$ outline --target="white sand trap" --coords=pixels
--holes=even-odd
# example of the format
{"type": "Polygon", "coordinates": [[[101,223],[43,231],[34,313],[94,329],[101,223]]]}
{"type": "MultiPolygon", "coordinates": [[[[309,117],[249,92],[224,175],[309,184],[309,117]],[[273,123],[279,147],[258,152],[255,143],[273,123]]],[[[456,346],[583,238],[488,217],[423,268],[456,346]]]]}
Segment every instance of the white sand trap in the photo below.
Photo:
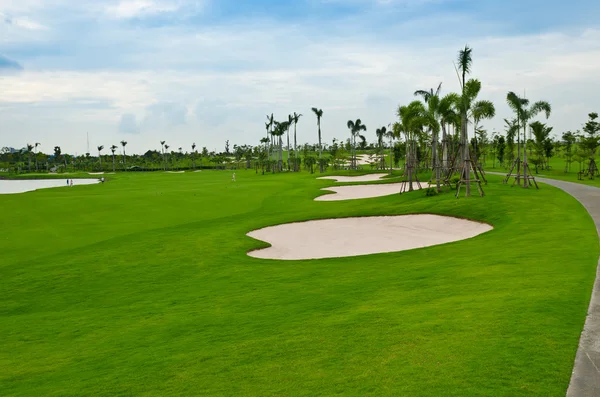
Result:
{"type": "MultiPolygon", "coordinates": [[[[47,188],[53,188],[58,187],[69,188],[65,179],[32,179],[28,180],[0,180],[0,194],[14,194],[27,192],[47,188]]],[[[100,182],[98,179],[73,179],[73,186],[82,185],[96,184],[100,182]]]]}
{"type": "MultiPolygon", "coordinates": [[[[396,194],[399,194],[402,187],[402,183],[391,183],[389,184],[359,185],[349,186],[341,186],[329,187],[320,189],[326,191],[332,191],[336,194],[328,194],[317,197],[314,201],[334,201],[358,199],[379,197],[396,194]]],[[[425,188],[429,187],[429,183],[421,183],[421,188],[425,188]]],[[[413,182],[413,189],[418,190],[419,189],[417,184],[413,182]]]]}
{"type": "Polygon", "coordinates": [[[334,180],[338,182],[361,182],[376,181],[387,175],[389,175],[382,173],[377,174],[371,174],[359,176],[329,176],[316,178],[319,179],[327,179],[334,180]]]}
{"type": "Polygon", "coordinates": [[[202,172],[202,170],[194,170],[196,171],[192,171],[195,172],[202,172]]]}
{"type": "Polygon", "coordinates": [[[173,173],[178,174],[186,172],[184,171],[166,171],[166,173],[173,173]]]}
{"type": "Polygon", "coordinates": [[[251,251],[247,254],[255,258],[289,260],[314,259],[355,256],[379,253],[394,252],[437,245],[471,238],[493,229],[490,225],[473,221],[438,215],[419,214],[412,215],[373,217],[361,217],[308,221],[268,227],[250,232],[248,236],[272,244],[269,248],[251,251]]]}
{"type": "Polygon", "coordinates": [[[105,173],[103,172],[97,172],[93,173],[87,173],[90,175],[102,175],[105,173]]]}

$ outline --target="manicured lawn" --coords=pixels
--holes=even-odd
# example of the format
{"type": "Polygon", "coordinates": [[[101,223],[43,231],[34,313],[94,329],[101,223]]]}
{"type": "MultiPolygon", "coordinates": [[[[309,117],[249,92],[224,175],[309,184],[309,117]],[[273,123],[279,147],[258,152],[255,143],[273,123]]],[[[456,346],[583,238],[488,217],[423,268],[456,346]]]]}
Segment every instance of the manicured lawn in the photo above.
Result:
{"type": "Polygon", "coordinates": [[[313,202],[320,188],[334,184],[307,173],[257,176],[253,171],[237,171],[237,183],[231,183],[231,172],[208,172],[177,174],[137,173],[113,175],[106,184],[52,189],[0,197],[4,225],[0,245],[0,394],[4,396],[328,396],[565,396],[579,338],[585,318],[600,249],[592,220],[575,199],[551,186],[527,191],[500,184],[501,177],[490,175],[485,198],[455,199],[449,194],[426,198],[422,192],[346,202],[313,202]],[[303,261],[275,261],[250,258],[244,252],[265,245],[244,235],[249,231],[264,226],[314,218],[415,213],[447,214],[490,222],[496,229],[470,240],[417,250],[360,257],[303,261]]]}

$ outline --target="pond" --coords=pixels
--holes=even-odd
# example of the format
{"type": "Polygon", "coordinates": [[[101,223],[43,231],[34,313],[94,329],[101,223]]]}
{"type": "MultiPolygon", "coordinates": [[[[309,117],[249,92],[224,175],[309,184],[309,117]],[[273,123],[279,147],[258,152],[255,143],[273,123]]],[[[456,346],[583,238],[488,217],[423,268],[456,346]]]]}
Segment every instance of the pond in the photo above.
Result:
{"type": "MultiPolygon", "coordinates": [[[[41,179],[19,180],[0,180],[0,194],[12,194],[21,193],[47,188],[61,187],[68,188],[66,177],[65,179],[41,179]]],[[[73,186],[95,184],[100,182],[99,179],[73,179],[73,186]]]]}

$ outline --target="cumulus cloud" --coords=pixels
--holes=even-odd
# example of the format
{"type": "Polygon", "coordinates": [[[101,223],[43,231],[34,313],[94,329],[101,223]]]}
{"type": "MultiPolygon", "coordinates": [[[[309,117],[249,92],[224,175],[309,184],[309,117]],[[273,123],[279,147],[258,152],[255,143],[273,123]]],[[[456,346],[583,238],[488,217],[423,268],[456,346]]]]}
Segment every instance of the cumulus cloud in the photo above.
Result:
{"type": "Polygon", "coordinates": [[[127,134],[136,134],[140,131],[136,120],[136,116],[130,113],[122,114],[119,124],[119,132],[127,134]]]}

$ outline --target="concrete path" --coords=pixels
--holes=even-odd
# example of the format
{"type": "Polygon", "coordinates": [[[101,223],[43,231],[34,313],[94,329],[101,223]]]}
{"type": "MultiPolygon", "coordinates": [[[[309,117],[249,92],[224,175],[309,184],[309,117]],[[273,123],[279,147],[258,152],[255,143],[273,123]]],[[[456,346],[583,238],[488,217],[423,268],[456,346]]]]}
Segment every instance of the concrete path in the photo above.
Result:
{"type": "MultiPolygon", "coordinates": [[[[567,397],[600,397],[600,261],[599,259],[596,278],[585,324],[582,332],[571,379],[567,393],[567,397]]],[[[574,197],[585,207],[595,222],[597,230],[600,237],[600,188],[576,183],[536,177],[537,181],[560,188],[574,197]]],[[[505,174],[489,172],[490,174],[505,175],[505,174]]]]}

